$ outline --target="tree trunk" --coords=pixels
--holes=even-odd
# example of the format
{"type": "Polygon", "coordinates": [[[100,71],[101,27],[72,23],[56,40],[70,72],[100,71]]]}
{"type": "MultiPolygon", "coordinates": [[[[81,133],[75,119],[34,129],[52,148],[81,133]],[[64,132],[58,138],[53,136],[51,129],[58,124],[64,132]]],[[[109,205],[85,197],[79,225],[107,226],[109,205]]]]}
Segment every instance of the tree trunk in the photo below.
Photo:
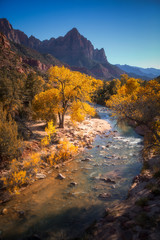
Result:
{"type": "Polygon", "coordinates": [[[58,113],[59,121],[59,128],[64,128],[64,113],[60,114],[61,113],[58,113]]]}

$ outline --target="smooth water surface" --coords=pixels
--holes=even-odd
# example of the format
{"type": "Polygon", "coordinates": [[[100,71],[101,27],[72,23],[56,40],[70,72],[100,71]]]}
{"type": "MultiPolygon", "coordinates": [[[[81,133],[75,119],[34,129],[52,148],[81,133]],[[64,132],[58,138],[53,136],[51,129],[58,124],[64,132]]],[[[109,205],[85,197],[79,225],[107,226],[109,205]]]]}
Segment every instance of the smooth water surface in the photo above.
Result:
{"type": "Polygon", "coordinates": [[[141,162],[142,138],[135,133],[132,128],[123,123],[121,126],[116,126],[116,120],[111,117],[109,111],[105,108],[97,106],[97,110],[101,118],[108,120],[113,129],[102,136],[97,136],[93,144],[93,148],[89,150],[87,149],[73,161],[64,165],[61,169],[55,170],[50,176],[43,180],[38,181],[29,187],[22,193],[4,206],[10,211],[7,215],[0,217],[0,229],[4,240],[32,239],[27,237],[37,234],[44,239],[70,239],[79,236],[86,228],[103,215],[105,208],[109,207],[121,200],[126,198],[132,179],[141,171],[141,162]],[[63,180],[56,179],[58,172],[63,174],[66,178],[63,180]],[[105,193],[111,194],[108,198],[100,198],[99,195],[105,193]],[[105,182],[103,178],[109,178],[115,181],[115,183],[105,182]],[[90,161],[83,161],[86,157],[90,157],[90,161]],[[77,182],[75,186],[71,185],[71,182],[77,182]],[[25,214],[20,214],[22,210],[25,214]]]}

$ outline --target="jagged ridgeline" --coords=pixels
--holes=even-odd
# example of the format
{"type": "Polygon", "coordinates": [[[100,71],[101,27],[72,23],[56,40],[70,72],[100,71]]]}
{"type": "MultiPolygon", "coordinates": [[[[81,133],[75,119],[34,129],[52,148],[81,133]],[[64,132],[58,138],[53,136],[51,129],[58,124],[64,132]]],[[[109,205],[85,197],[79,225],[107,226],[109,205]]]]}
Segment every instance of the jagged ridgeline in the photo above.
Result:
{"type": "Polygon", "coordinates": [[[0,19],[0,31],[12,42],[11,44],[12,50],[22,56],[23,62],[29,65],[37,68],[43,71],[47,70],[51,65],[64,65],[69,67],[73,70],[79,71],[98,78],[108,80],[118,77],[124,72],[117,67],[109,63],[106,56],[103,48],[99,50],[94,48],[91,42],[81,35],[75,27],[64,36],[65,37],[52,38],[48,40],[41,41],[33,36],[28,37],[26,34],[19,30],[15,30],[12,26],[7,19],[0,19]]]}

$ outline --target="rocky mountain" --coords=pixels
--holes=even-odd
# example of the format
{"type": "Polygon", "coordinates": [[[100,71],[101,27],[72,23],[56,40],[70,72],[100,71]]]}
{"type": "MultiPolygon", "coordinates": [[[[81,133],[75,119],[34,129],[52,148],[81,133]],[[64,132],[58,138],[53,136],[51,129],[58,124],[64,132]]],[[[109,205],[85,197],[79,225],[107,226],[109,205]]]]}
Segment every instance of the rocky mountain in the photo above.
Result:
{"type": "Polygon", "coordinates": [[[115,66],[117,66],[121,69],[127,73],[128,73],[128,75],[135,77],[139,77],[143,79],[148,80],[152,79],[160,75],[160,69],[150,68],[143,68],[132,66],[126,65],[122,65],[118,64],[115,66]]]}
{"type": "Polygon", "coordinates": [[[81,35],[75,27],[64,36],[65,37],[52,38],[48,40],[41,41],[33,36],[28,37],[26,34],[19,30],[14,30],[12,26],[7,19],[0,19],[0,32],[4,33],[8,39],[17,44],[20,44],[33,49],[37,51],[42,54],[49,54],[53,56],[62,62],[68,64],[73,69],[79,69],[79,71],[95,76],[98,78],[109,80],[115,77],[119,77],[124,71],[113,65],[108,62],[103,48],[99,50],[94,48],[91,42],[81,35]]]}
{"type": "Polygon", "coordinates": [[[11,46],[9,41],[6,36],[1,33],[0,34],[0,70],[2,70],[4,69],[8,71],[13,70],[18,71],[16,72],[22,73],[26,72],[30,69],[29,68],[28,64],[25,64],[20,56],[18,56],[15,52],[11,50],[11,46]]]}
{"type": "Polygon", "coordinates": [[[44,71],[48,70],[52,65],[62,66],[63,64],[57,59],[50,54],[42,54],[35,50],[27,47],[21,44],[15,43],[11,41],[10,42],[11,48],[14,52],[20,56],[21,56],[24,61],[25,62],[31,66],[37,68],[37,70],[44,71]]]}
{"type": "Polygon", "coordinates": [[[28,48],[23,45],[9,41],[5,35],[1,33],[0,34],[0,69],[5,68],[10,69],[14,69],[22,73],[22,72],[39,71],[44,72],[49,69],[52,65],[55,65],[62,66],[62,63],[51,55],[49,54],[43,55],[38,52],[35,50],[28,48]]]}

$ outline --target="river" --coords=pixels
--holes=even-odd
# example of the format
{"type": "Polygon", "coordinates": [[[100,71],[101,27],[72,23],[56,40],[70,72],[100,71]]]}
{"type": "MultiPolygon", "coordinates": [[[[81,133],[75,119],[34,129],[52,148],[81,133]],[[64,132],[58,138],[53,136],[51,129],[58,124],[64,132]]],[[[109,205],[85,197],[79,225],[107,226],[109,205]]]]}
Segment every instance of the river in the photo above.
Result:
{"type": "Polygon", "coordinates": [[[42,239],[49,240],[72,239],[81,235],[87,227],[97,220],[101,218],[104,213],[106,208],[111,207],[127,197],[128,191],[132,181],[133,177],[139,174],[142,166],[141,159],[141,151],[143,147],[143,138],[136,134],[133,129],[125,124],[117,125],[116,119],[111,117],[111,113],[101,106],[96,106],[97,111],[102,119],[106,119],[110,123],[112,127],[111,131],[102,136],[96,136],[92,149],[87,149],[73,161],[64,165],[61,169],[56,170],[45,179],[37,181],[20,194],[4,205],[2,206],[8,209],[8,214],[0,217],[0,232],[3,240],[38,239],[39,235],[42,239]],[[62,173],[66,178],[62,180],[54,179],[58,172],[62,173]],[[88,157],[88,161],[81,161],[88,157]],[[114,181],[105,180],[108,178],[114,181]]]}

